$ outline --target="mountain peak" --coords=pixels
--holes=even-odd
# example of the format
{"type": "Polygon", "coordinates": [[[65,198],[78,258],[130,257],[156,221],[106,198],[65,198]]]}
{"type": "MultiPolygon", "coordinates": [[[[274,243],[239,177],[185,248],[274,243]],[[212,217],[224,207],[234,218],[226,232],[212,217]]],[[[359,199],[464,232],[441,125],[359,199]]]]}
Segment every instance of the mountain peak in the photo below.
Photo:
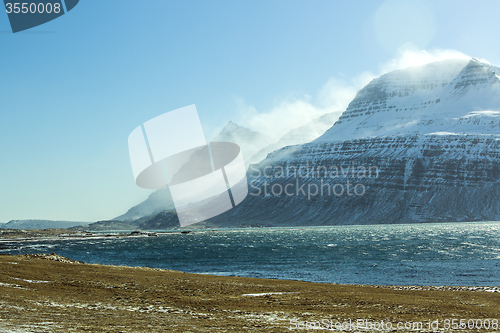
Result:
{"type": "Polygon", "coordinates": [[[337,141],[381,136],[415,134],[424,134],[440,132],[497,134],[499,124],[496,111],[500,111],[500,81],[496,73],[500,73],[500,68],[472,59],[449,59],[420,66],[416,66],[387,73],[373,80],[360,90],[336,123],[316,141],[337,141]]]}
{"type": "Polygon", "coordinates": [[[216,137],[211,141],[220,142],[230,142],[238,144],[241,148],[244,159],[247,159],[254,155],[255,153],[272,142],[272,140],[269,136],[242,126],[240,126],[235,123],[230,121],[216,137]]]}
{"type": "Polygon", "coordinates": [[[228,123],[216,137],[211,141],[220,141],[233,142],[238,144],[238,139],[244,139],[259,136],[267,137],[266,135],[261,133],[239,125],[231,121],[228,122],[228,123]]]}
{"type": "Polygon", "coordinates": [[[221,133],[229,131],[234,131],[241,127],[235,123],[231,121],[230,120],[226,126],[225,126],[221,132],[221,133]]]}

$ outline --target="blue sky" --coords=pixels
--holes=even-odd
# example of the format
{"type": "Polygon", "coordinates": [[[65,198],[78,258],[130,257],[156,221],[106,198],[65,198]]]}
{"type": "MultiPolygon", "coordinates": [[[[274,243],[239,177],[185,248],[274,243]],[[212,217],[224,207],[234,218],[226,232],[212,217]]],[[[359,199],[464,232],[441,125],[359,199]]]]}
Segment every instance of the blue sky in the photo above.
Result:
{"type": "Polygon", "coordinates": [[[6,14],[0,14],[0,221],[31,218],[84,221],[91,221],[114,218],[147,197],[150,191],[139,188],[134,184],[128,153],[127,137],[136,126],[162,113],[195,103],[207,137],[211,138],[230,120],[273,135],[318,114],[344,107],[352,94],[370,79],[390,69],[451,55],[460,52],[500,65],[500,46],[498,42],[500,2],[496,1],[261,1],[217,1],[117,0],[95,1],[82,0],[71,12],[55,20],[24,32],[12,34],[6,14]]]}

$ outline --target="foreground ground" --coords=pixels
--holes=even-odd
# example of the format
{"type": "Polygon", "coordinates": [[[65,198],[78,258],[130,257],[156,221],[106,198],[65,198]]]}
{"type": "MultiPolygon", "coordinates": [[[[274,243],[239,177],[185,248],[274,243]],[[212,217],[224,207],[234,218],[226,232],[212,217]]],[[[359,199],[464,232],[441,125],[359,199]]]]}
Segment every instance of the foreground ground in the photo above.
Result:
{"type": "MultiPolygon", "coordinates": [[[[400,328],[411,322],[422,322],[422,331],[432,331],[438,323],[440,331],[453,323],[444,320],[463,319],[490,319],[492,325],[488,332],[500,331],[493,323],[493,319],[500,320],[500,293],[498,288],[480,288],[474,291],[469,288],[423,287],[387,287],[323,284],[291,281],[200,275],[158,269],[106,266],[80,263],[54,255],[22,255],[16,256],[0,255],[0,332],[247,332],[289,332],[290,328],[305,332],[305,323],[324,320],[323,327],[352,321],[351,327],[343,326],[349,331],[372,332],[353,325],[359,319],[367,320],[374,325],[383,320],[385,325],[391,323],[393,332],[397,330],[397,323],[401,321],[400,328]],[[434,322],[429,330],[429,321],[434,322]]],[[[455,329],[460,332],[477,331],[466,329],[455,329]]]]}

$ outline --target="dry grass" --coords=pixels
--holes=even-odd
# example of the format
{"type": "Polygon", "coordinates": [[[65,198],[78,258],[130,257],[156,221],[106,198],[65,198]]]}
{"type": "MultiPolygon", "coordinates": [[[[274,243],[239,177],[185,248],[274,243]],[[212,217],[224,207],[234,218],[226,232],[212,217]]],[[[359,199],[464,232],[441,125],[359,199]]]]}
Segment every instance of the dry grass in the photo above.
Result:
{"type": "Polygon", "coordinates": [[[310,321],[325,319],[336,321],[363,319],[390,321],[394,323],[401,321],[424,321],[451,318],[500,318],[500,293],[480,291],[433,290],[398,290],[373,286],[341,285],[249,278],[210,276],[155,269],[83,264],[54,255],[23,255],[16,256],[0,255],[0,332],[206,332],[210,331],[231,332],[288,332],[291,319],[310,321]],[[257,296],[246,296],[243,294],[260,294],[277,293],[257,296]]]}

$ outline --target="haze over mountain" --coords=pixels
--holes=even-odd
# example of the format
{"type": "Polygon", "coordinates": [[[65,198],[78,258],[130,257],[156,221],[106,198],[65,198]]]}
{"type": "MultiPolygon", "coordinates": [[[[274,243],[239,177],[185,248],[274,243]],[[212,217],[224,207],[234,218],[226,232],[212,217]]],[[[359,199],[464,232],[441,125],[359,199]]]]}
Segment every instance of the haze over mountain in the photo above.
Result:
{"type": "Polygon", "coordinates": [[[261,133],[242,126],[240,126],[231,121],[230,121],[216,137],[210,140],[216,142],[229,142],[239,144],[244,160],[247,160],[263,147],[267,146],[273,141],[271,137],[261,133]]]}
{"type": "Polygon", "coordinates": [[[500,85],[499,68],[476,60],[452,59],[391,72],[373,80],[359,92],[335,124],[321,136],[310,143],[286,147],[269,154],[265,160],[249,169],[250,194],[240,205],[203,223],[208,226],[228,227],[239,226],[272,226],[401,223],[490,220],[500,220],[500,85]]]}
{"type": "Polygon", "coordinates": [[[338,112],[330,112],[310,121],[304,125],[293,129],[284,134],[279,140],[266,146],[253,155],[247,162],[249,163],[257,163],[261,161],[270,153],[276,150],[287,146],[307,143],[321,136],[325,131],[331,127],[338,118],[338,112]]]}
{"type": "Polygon", "coordinates": [[[174,210],[175,208],[169,189],[163,189],[157,190],[150,194],[148,198],[142,202],[135,206],[129,209],[126,213],[113,219],[116,220],[130,222],[151,214],[157,214],[163,211],[168,210],[174,210]]]}
{"type": "MultiPolygon", "coordinates": [[[[263,147],[268,145],[272,140],[269,136],[236,124],[230,121],[216,137],[210,140],[216,142],[229,142],[239,144],[244,159],[254,155],[259,150],[263,147]]],[[[113,219],[128,222],[150,215],[159,213],[165,210],[174,210],[175,208],[169,189],[168,188],[155,191],[144,201],[130,209],[124,214],[113,219]]],[[[129,228],[126,224],[124,227],[129,228]]]]}
{"type": "Polygon", "coordinates": [[[314,142],[335,141],[382,136],[437,134],[499,134],[498,120],[500,100],[499,89],[499,80],[500,68],[474,60],[452,59],[392,72],[375,79],[360,91],[333,127],[314,142]]]}

